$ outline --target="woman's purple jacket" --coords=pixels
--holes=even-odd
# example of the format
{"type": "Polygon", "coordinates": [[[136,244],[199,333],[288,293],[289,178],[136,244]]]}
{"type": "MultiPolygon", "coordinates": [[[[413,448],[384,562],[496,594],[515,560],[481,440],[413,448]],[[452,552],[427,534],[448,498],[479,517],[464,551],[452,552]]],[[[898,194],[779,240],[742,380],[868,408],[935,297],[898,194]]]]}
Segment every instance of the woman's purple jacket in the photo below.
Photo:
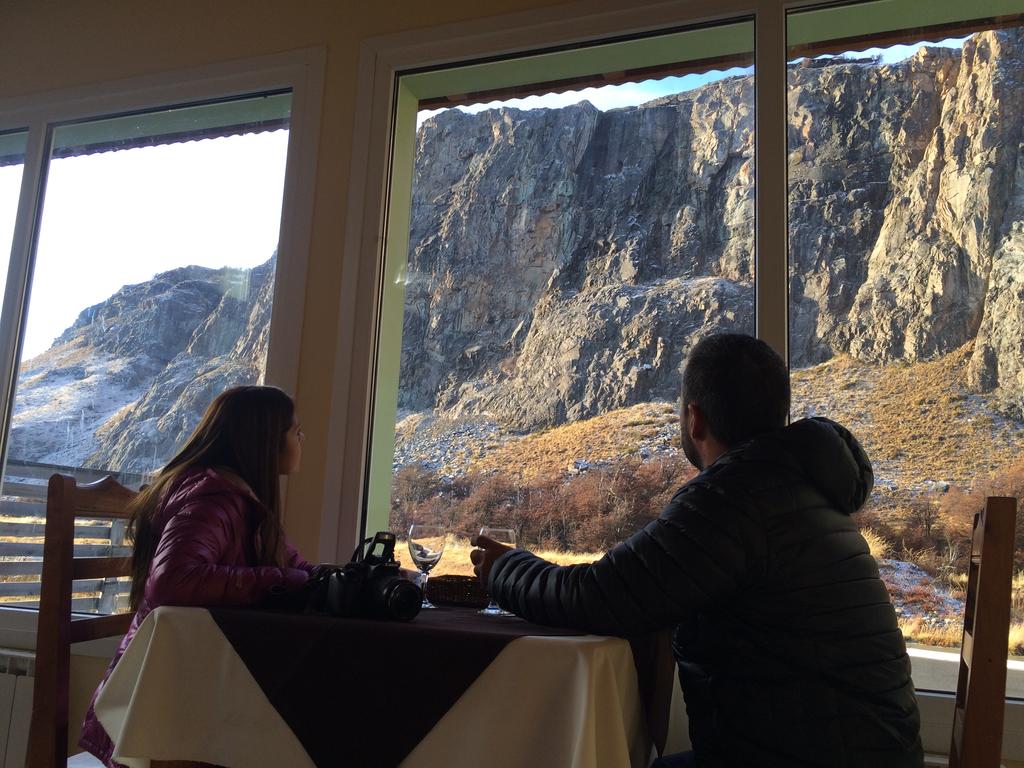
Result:
{"type": "Polygon", "coordinates": [[[140,625],[151,610],[163,605],[194,606],[236,606],[258,604],[272,586],[299,587],[306,581],[313,566],[302,558],[291,545],[286,544],[285,567],[253,566],[253,557],[258,548],[258,533],[252,523],[254,509],[261,503],[214,470],[197,467],[184,472],[168,490],[153,520],[160,538],[150,569],[143,597],[127,633],[121,642],[86,714],[79,745],[113,768],[120,765],[112,760],[113,744],[95,715],[93,708],[97,696],[140,625]]]}

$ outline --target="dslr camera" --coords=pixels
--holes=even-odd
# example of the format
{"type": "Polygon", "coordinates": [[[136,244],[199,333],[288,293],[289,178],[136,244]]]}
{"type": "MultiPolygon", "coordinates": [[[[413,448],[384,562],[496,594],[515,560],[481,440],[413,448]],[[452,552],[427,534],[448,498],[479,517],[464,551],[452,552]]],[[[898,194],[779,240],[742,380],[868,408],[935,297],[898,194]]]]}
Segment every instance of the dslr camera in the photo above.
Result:
{"type": "Polygon", "coordinates": [[[339,616],[409,621],[419,613],[423,598],[420,587],[403,576],[399,565],[394,556],[395,535],[388,531],[379,531],[374,537],[365,539],[354,551],[351,561],[342,567],[320,565],[311,581],[309,599],[305,610],[339,616]]]}

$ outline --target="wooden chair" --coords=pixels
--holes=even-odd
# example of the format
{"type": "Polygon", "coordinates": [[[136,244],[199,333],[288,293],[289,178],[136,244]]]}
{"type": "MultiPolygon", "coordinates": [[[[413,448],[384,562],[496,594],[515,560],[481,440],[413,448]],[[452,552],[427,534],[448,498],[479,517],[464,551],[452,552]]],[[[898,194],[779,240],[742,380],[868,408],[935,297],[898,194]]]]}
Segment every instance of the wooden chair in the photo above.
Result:
{"type": "Polygon", "coordinates": [[[963,638],[949,761],[950,768],[998,768],[1000,762],[1005,701],[1007,652],[1015,533],[1016,499],[1008,497],[989,497],[983,510],[975,516],[965,609],[963,638]]]}
{"type": "Polygon", "coordinates": [[[72,617],[72,581],[127,576],[131,573],[131,557],[99,557],[77,558],[73,556],[76,516],[127,519],[126,507],[136,494],[109,477],[90,484],[78,486],[74,478],[54,473],[48,484],[43,561],[38,621],[34,689],[27,763],[28,768],[66,768],[69,737],[70,646],[75,643],[111,636],[122,636],[130,626],[131,614],[106,615],[91,617],[72,617]]]}

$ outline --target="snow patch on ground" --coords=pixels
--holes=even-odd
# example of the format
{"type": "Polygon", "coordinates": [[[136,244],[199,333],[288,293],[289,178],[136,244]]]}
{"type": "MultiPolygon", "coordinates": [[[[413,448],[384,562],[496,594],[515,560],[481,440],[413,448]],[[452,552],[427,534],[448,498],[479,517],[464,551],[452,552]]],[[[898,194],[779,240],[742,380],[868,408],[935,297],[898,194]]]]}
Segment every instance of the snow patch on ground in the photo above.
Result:
{"type": "Polygon", "coordinates": [[[21,385],[16,395],[10,438],[9,459],[15,461],[22,460],[68,466],[81,466],[98,445],[95,433],[111,416],[143,395],[146,390],[141,386],[127,386],[121,382],[132,378],[124,374],[130,361],[107,354],[95,353],[89,359],[68,368],[48,369],[37,374],[30,369],[23,371],[21,385]]]}
{"type": "Polygon", "coordinates": [[[923,617],[927,623],[940,624],[957,623],[963,618],[964,604],[963,600],[950,594],[935,578],[913,563],[896,560],[883,559],[878,561],[881,576],[888,589],[898,616],[905,617],[923,617]]]}
{"type": "Polygon", "coordinates": [[[487,420],[455,419],[438,418],[430,411],[400,413],[396,425],[395,451],[392,470],[397,471],[406,466],[417,464],[427,469],[438,470],[446,469],[456,476],[464,473],[473,461],[513,438],[495,422],[487,420]]]}

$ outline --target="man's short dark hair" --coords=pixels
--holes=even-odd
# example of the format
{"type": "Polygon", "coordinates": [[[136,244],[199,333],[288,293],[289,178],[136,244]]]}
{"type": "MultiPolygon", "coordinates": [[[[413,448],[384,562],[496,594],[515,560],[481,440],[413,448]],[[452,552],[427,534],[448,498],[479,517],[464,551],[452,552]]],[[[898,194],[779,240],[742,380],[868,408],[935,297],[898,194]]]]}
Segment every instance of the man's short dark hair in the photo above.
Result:
{"type": "Polygon", "coordinates": [[[744,334],[725,333],[706,336],[697,343],[688,356],[683,375],[682,405],[695,404],[701,411],[713,436],[731,449],[758,434],[776,429],[786,424],[790,405],[789,373],[785,363],[766,342],[744,334]]]}

